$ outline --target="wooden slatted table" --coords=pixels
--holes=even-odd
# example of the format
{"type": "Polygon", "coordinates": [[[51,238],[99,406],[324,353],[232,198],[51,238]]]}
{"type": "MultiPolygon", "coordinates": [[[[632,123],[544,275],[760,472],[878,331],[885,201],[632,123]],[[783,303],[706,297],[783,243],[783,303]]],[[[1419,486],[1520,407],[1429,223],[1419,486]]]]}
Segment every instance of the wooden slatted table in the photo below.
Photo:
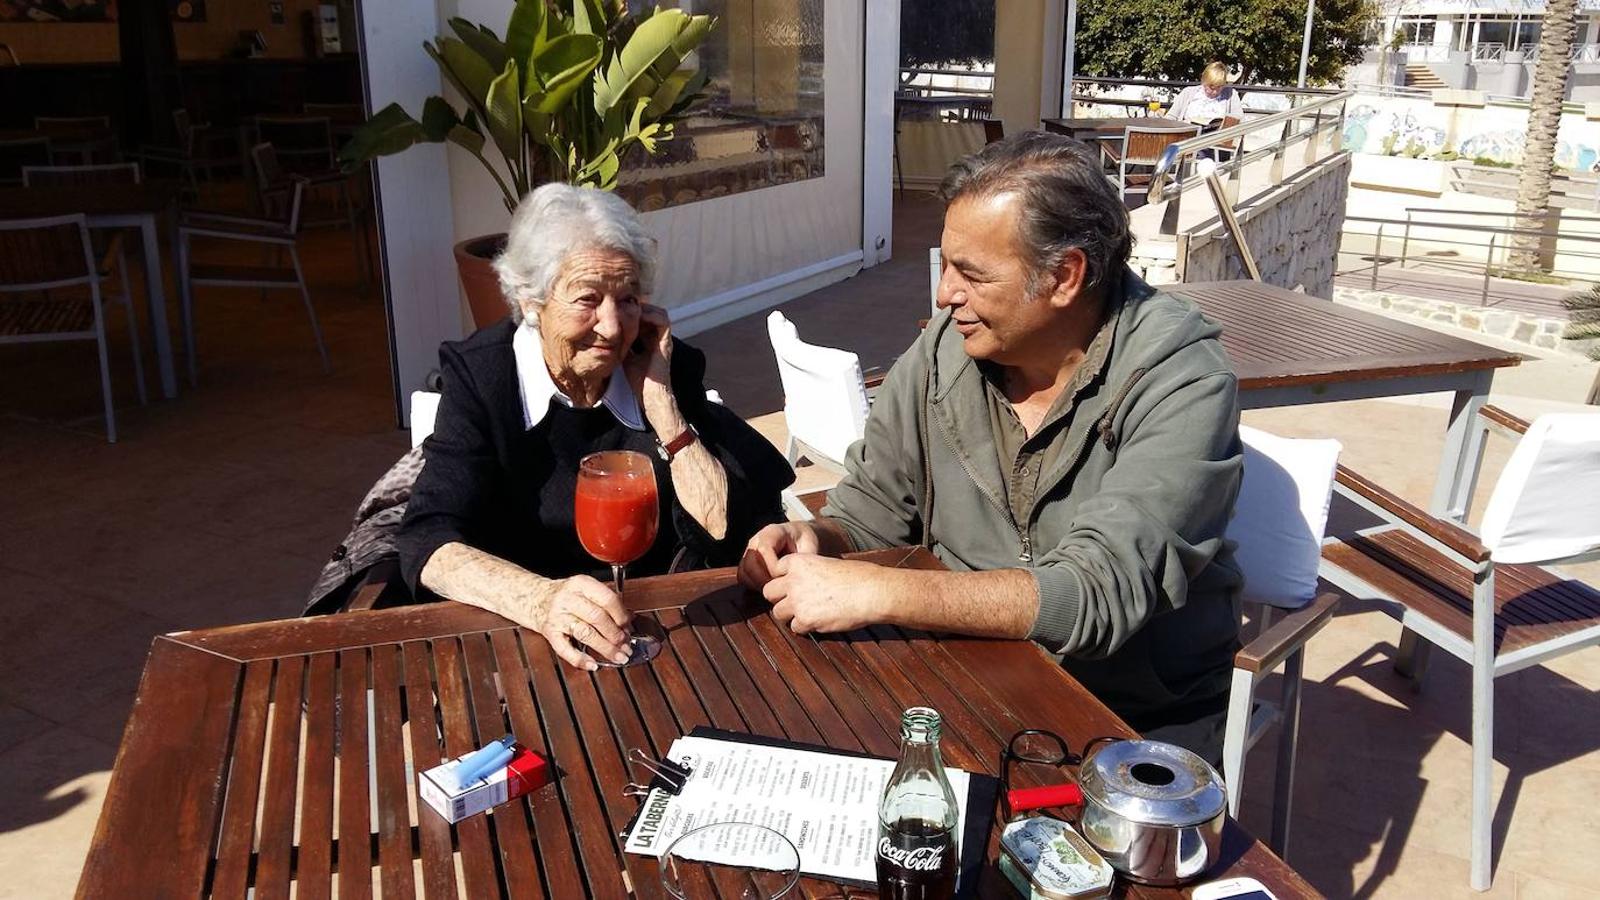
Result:
{"type": "MultiPolygon", "coordinates": [[[[800,637],[782,629],[725,569],[633,581],[627,604],[667,629],[668,647],[648,666],[584,674],[559,662],[542,638],[481,610],[449,603],[177,633],[158,638],[153,645],[78,889],[78,896],[245,897],[287,897],[292,882],[298,897],[428,897],[662,897],[655,860],[620,853],[617,835],[637,807],[621,790],[631,778],[623,758],[634,747],[658,759],[677,737],[700,724],[893,757],[898,751],[899,713],[909,705],[930,704],[944,714],[947,763],[993,774],[1003,742],[1019,727],[1051,727],[1079,748],[1091,737],[1132,732],[1030,642],[933,637],[883,628],[835,638],[800,637]],[[416,801],[414,773],[509,732],[553,760],[562,777],[527,797],[452,826],[416,801]]],[[[1316,895],[1312,887],[1232,822],[1216,875],[1252,875],[1283,899],[1316,895]]],[[[938,567],[926,551],[901,549],[862,555],[885,566],[938,567]]],[[[1014,897],[991,864],[979,889],[982,897],[1014,897]]],[[[845,897],[837,885],[805,880],[801,897],[845,897]]],[[[1180,891],[1134,888],[1132,897],[1181,897],[1180,891]]]]}
{"type": "Polygon", "coordinates": [[[1495,369],[1519,365],[1521,356],[1253,280],[1169,285],[1161,290],[1195,301],[1209,318],[1222,327],[1222,341],[1239,378],[1241,405],[1247,409],[1446,392],[1454,396],[1436,487],[1430,507],[1435,514],[1463,519],[1481,461],[1481,431],[1473,425],[1487,398],[1495,369]]]}

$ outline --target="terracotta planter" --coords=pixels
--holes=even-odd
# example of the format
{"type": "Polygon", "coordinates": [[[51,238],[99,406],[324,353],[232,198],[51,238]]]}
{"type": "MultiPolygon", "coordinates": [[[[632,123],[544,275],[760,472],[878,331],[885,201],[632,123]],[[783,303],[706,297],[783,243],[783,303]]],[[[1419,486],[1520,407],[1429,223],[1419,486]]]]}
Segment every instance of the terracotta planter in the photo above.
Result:
{"type": "Polygon", "coordinates": [[[497,275],[492,266],[492,260],[504,247],[507,235],[500,233],[468,239],[458,243],[453,248],[460,279],[466,294],[474,325],[478,329],[497,323],[509,315],[509,306],[501,291],[497,275]]]}

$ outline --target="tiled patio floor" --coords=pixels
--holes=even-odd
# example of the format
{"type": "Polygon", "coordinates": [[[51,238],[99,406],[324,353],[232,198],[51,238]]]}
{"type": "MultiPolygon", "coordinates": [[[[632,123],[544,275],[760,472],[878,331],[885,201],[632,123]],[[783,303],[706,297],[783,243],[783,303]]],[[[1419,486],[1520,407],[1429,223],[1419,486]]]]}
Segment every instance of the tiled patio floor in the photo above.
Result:
{"type": "MultiPolygon", "coordinates": [[[[331,377],[320,374],[303,317],[290,295],[259,297],[251,291],[213,292],[200,300],[202,383],[176,400],[137,407],[120,332],[112,343],[123,442],[109,447],[101,438],[92,348],[60,346],[0,349],[0,479],[5,526],[0,538],[0,749],[0,898],[70,897],[99,811],[121,731],[151,636],[173,630],[294,615],[323,557],[342,535],[354,503],[407,443],[393,425],[381,305],[354,292],[346,238],[336,232],[313,235],[307,263],[336,367],[331,377]]],[[[1398,629],[1383,615],[1350,602],[1309,651],[1292,863],[1334,897],[1465,897],[1469,749],[1466,669],[1439,653],[1425,693],[1414,694],[1388,668],[1398,629]]],[[[1600,651],[1591,651],[1500,680],[1497,830],[1502,837],[1494,896],[1600,897],[1594,851],[1600,829],[1600,651]]],[[[886,365],[910,339],[927,308],[925,246],[937,234],[937,206],[909,197],[894,263],[786,306],[804,337],[861,351],[866,365],[886,365]]],[[[1361,403],[1255,413],[1251,422],[1288,434],[1332,434],[1345,442],[1347,461],[1413,500],[1426,499],[1445,417],[1437,405],[1361,403]]],[[[732,405],[774,435],[781,434],[778,387],[760,316],[695,337],[711,358],[711,379],[732,405]]],[[[1272,747],[1263,745],[1253,756],[1245,823],[1261,831],[1272,747]]],[[[1503,447],[1490,451],[1488,476],[1503,463],[1503,447]]]]}

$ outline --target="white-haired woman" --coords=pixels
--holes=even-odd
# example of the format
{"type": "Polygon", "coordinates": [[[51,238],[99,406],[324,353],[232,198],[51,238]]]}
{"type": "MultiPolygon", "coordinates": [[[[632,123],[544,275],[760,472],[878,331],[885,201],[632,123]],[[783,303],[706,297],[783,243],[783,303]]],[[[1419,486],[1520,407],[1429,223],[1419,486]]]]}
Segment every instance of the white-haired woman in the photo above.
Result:
{"type": "Polygon", "coordinates": [[[592,576],[602,567],[580,546],[573,521],[578,460],[597,450],[638,450],[655,460],[661,514],[656,543],[630,570],[638,574],[736,563],[747,540],[763,525],[782,520],[780,493],[794,476],[780,454],[741,419],[705,398],[703,354],[672,338],[667,310],[648,304],[656,247],[632,208],[616,195],[592,189],[549,183],[528,194],[514,214],[506,247],[495,263],[512,318],[441,348],[442,395],[434,431],[424,446],[425,466],[415,484],[398,540],[403,575],[419,598],[427,592],[488,609],[543,634],[558,655],[579,668],[594,669],[596,656],[624,662],[629,615],[609,585],[592,576]]]}

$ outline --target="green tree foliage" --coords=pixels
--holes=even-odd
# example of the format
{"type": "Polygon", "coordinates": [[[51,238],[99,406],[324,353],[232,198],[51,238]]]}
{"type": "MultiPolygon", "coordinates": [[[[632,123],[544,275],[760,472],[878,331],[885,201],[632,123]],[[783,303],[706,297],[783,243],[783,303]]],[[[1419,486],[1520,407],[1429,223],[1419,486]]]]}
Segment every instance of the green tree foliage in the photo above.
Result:
{"type": "MultiPolygon", "coordinates": [[[[1165,0],[1084,0],[1080,3],[1076,39],[1077,71],[1105,77],[1196,80],[1206,64],[1216,59],[1243,70],[1239,82],[1294,84],[1297,77],[1306,5],[1304,0],[1192,0],[1180,4],[1165,0]]],[[[1370,42],[1368,27],[1378,14],[1371,0],[1317,0],[1307,78],[1314,85],[1339,81],[1347,67],[1361,60],[1370,42]]]]}
{"type": "Polygon", "coordinates": [[[994,45],[995,0],[913,0],[901,4],[900,53],[902,67],[935,67],[945,65],[970,64],[993,59],[994,45]]]}

